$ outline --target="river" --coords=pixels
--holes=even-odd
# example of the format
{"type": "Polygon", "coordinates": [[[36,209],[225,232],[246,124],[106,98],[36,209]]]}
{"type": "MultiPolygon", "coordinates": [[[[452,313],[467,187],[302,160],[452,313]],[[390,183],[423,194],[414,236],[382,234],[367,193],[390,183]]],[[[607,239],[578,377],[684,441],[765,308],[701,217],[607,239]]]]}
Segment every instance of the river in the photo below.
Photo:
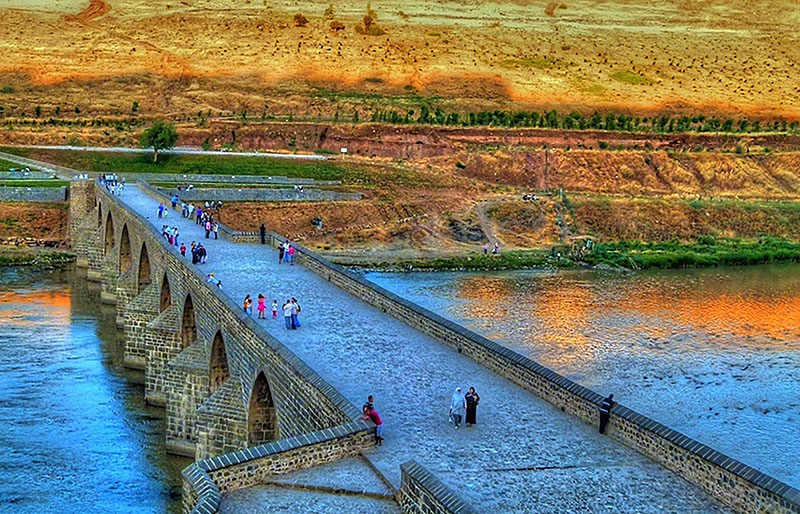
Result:
{"type": "Polygon", "coordinates": [[[180,471],[190,460],[166,455],[164,446],[165,410],[144,405],[143,373],[122,367],[122,333],[114,327],[115,308],[99,304],[99,286],[89,283],[74,270],[46,271],[29,268],[0,268],[0,334],[4,355],[0,376],[0,490],[0,511],[105,513],[112,512],[180,512],[180,471]]]}
{"type": "Polygon", "coordinates": [[[473,329],[602,394],[612,393],[625,405],[794,486],[800,488],[800,265],[641,272],[633,274],[579,271],[559,272],[527,271],[457,273],[368,273],[366,277],[390,290],[473,329]]]}

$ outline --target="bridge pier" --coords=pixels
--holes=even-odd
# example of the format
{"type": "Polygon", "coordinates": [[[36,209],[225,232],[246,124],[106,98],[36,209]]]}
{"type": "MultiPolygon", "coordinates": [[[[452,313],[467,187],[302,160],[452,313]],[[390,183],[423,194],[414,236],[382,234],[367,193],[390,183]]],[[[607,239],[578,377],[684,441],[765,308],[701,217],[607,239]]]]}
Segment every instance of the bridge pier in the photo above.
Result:
{"type": "Polygon", "coordinates": [[[209,398],[209,377],[208,356],[206,350],[206,344],[198,342],[184,350],[167,364],[165,376],[167,426],[166,431],[166,440],[167,450],[174,453],[191,457],[195,457],[197,440],[196,427],[197,409],[209,398]]]}
{"type": "Polygon", "coordinates": [[[248,447],[248,421],[243,400],[244,394],[243,386],[239,378],[231,377],[197,409],[196,431],[197,435],[197,443],[195,459],[200,460],[238,450],[248,447]]]}
{"type": "Polygon", "coordinates": [[[158,285],[152,282],[143,290],[126,304],[124,311],[125,346],[123,364],[131,368],[144,370],[146,363],[146,326],[159,315],[158,304],[158,285]]]}
{"type": "Polygon", "coordinates": [[[125,312],[132,301],[137,295],[137,284],[134,282],[135,276],[132,266],[118,277],[115,293],[116,305],[116,324],[117,328],[124,328],[125,318],[125,312]]]}
{"type": "Polygon", "coordinates": [[[102,286],[100,299],[103,304],[117,304],[117,299],[116,294],[119,276],[117,270],[117,261],[113,253],[108,252],[103,259],[100,273],[102,286]]]}
{"type": "Polygon", "coordinates": [[[165,383],[165,373],[168,362],[179,354],[182,348],[181,327],[180,322],[181,314],[176,307],[170,306],[144,327],[145,371],[145,400],[151,405],[166,406],[167,397],[165,383]]]}

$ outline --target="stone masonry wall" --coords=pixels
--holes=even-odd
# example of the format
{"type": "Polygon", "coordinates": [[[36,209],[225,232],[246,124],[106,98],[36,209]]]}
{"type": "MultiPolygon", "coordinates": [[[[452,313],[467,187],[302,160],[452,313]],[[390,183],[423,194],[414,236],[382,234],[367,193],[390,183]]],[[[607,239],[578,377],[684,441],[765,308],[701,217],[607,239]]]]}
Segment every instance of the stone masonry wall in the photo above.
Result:
{"type": "Polygon", "coordinates": [[[0,186],[0,201],[44,202],[63,202],[67,200],[67,189],[65,186],[57,187],[28,187],[22,186],[16,187],[0,186]]]}
{"type": "Polygon", "coordinates": [[[187,455],[195,447],[199,456],[211,456],[247,446],[248,406],[253,384],[259,373],[263,373],[269,385],[277,419],[276,439],[288,438],[348,423],[360,416],[358,410],[282,344],[272,337],[219,290],[210,286],[200,270],[187,264],[174,247],[170,246],[147,220],[122,206],[117,198],[95,186],[98,203],[78,224],[87,228],[80,235],[103,242],[80,242],[103,253],[100,265],[105,300],[120,302],[126,331],[126,357],[144,364],[147,402],[167,407],[168,442],[171,449],[187,455]],[[228,382],[240,384],[235,394],[222,394],[231,390],[223,386],[210,398],[209,362],[212,342],[218,333],[223,338],[229,371],[228,382]],[[180,335],[186,298],[191,298],[195,314],[196,339],[187,344],[180,335]],[[137,294],[136,283],[142,244],[147,247],[150,265],[150,284],[137,294]],[[133,255],[130,270],[120,277],[119,270],[120,238],[126,226],[133,255]],[[169,285],[171,304],[159,313],[160,293],[165,277],[169,285]],[[114,246],[106,253],[105,230],[114,233],[114,246]]]}
{"type": "MultiPolygon", "coordinates": [[[[482,365],[590,424],[597,423],[599,406],[602,396],[507,348],[413,303],[316,255],[299,245],[295,245],[302,264],[346,291],[471,358],[482,365]]],[[[630,409],[620,405],[613,410],[607,433],[611,437],[631,447],[699,486],[722,502],[742,512],[783,512],[800,513],[800,491],[630,409]]],[[[276,244],[283,239],[276,234],[271,234],[271,243],[276,244]]]]}
{"type": "Polygon", "coordinates": [[[193,512],[217,512],[221,495],[240,489],[264,483],[269,477],[332,462],[339,459],[356,455],[374,445],[374,429],[361,420],[347,424],[288,439],[254,447],[196,462],[183,470],[183,512],[187,514],[193,512]]]}
{"type": "Polygon", "coordinates": [[[398,491],[397,496],[401,507],[406,514],[475,514],[475,510],[458,497],[437,478],[426,469],[413,460],[401,465],[401,485],[398,491]]]}

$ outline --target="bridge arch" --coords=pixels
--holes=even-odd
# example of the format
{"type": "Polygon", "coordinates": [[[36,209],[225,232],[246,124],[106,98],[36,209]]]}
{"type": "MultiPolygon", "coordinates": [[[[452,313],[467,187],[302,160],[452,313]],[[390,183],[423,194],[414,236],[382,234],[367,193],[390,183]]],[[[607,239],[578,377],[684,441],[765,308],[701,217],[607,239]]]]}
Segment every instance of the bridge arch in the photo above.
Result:
{"type": "Polygon", "coordinates": [[[147,250],[146,243],[142,242],[139,257],[139,262],[137,288],[137,292],[140,292],[151,283],[151,267],[149,259],[149,255],[147,250]]]}
{"type": "Polygon", "coordinates": [[[195,342],[197,338],[197,329],[195,312],[192,299],[190,294],[188,294],[184,302],[180,334],[181,336],[182,348],[186,348],[195,342]]]}
{"type": "Polygon", "coordinates": [[[112,213],[108,212],[106,220],[105,232],[104,237],[104,253],[108,254],[115,245],[114,223],[112,213]]]}
{"type": "Polygon", "coordinates": [[[209,366],[209,394],[212,394],[223,385],[230,375],[226,348],[224,339],[221,330],[217,330],[211,348],[209,366]]]}
{"type": "Polygon", "coordinates": [[[120,241],[119,254],[119,273],[122,274],[126,272],[130,269],[132,262],[132,256],[130,238],[127,226],[128,225],[124,224],[120,241]]]}
{"type": "Polygon", "coordinates": [[[248,405],[248,446],[255,446],[276,440],[278,436],[278,428],[276,412],[268,381],[264,372],[260,370],[253,384],[248,405]]]}
{"type": "Polygon", "coordinates": [[[163,312],[170,307],[172,302],[171,291],[167,274],[165,271],[162,281],[160,295],[159,308],[159,312],[163,312]]]}

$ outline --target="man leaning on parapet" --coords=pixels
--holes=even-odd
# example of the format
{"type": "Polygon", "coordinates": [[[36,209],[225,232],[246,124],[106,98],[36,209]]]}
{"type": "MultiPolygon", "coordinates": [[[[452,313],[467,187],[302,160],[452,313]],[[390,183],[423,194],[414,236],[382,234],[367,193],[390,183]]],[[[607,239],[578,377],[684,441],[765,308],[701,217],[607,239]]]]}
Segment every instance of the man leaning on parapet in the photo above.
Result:
{"type": "Polygon", "coordinates": [[[611,394],[601,402],[599,408],[599,414],[600,418],[599,427],[599,433],[604,434],[607,425],[610,417],[610,412],[618,403],[613,401],[613,394],[611,394]]]}

